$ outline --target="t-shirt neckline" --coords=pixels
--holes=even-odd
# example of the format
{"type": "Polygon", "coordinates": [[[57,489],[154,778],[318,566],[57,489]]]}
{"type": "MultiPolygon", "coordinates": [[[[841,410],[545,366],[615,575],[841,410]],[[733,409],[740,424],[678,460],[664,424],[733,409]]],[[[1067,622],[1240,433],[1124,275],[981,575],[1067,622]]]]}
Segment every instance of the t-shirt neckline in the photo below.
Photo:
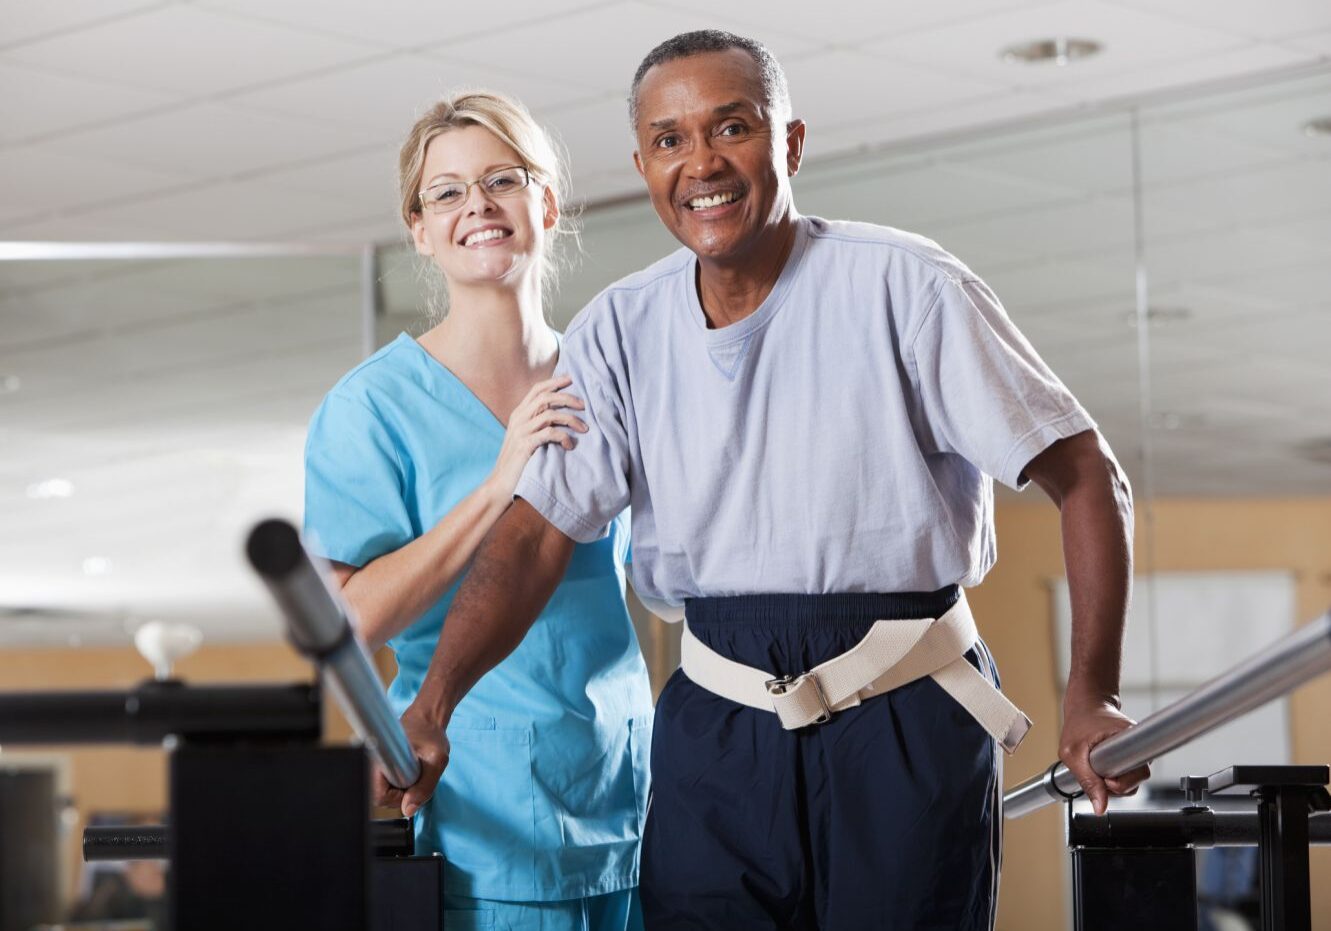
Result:
{"type": "Polygon", "coordinates": [[[691,319],[703,332],[705,340],[712,345],[721,345],[746,338],[757,329],[769,322],[782,306],[796,276],[806,248],[809,237],[806,218],[798,215],[795,219],[795,241],[773,288],[754,312],[737,322],[721,328],[708,328],[706,315],[701,305],[697,287],[698,263],[696,256],[684,264],[682,271],[691,319]]]}

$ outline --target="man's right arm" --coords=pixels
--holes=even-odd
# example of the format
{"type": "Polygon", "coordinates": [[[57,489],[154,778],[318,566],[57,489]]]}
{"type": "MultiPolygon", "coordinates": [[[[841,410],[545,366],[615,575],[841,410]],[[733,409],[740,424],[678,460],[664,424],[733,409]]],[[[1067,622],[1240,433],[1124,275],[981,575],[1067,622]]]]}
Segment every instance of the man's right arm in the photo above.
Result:
{"type": "Polygon", "coordinates": [[[574,541],[544,519],[529,503],[517,498],[484,540],[448,612],[436,649],[417,696],[401,719],[413,750],[421,761],[421,778],[404,793],[389,789],[381,774],[375,773],[376,793],[382,804],[396,805],[400,797],[403,814],[409,816],[430,798],[447,763],[448,746],[444,733],[455,707],[480,678],[517,648],[562,579],[574,549],[574,541]]]}

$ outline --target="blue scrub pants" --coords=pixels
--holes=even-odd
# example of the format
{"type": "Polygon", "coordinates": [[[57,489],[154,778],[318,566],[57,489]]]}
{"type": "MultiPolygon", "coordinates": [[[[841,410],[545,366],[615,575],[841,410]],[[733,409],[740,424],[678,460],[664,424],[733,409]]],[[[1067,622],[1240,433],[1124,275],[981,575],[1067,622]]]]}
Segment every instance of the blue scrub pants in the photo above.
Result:
{"type": "MultiPolygon", "coordinates": [[[[702,689],[676,670],[658,701],[651,760],[653,785],[642,854],[641,895],[647,931],[683,929],[821,929],[825,931],[989,931],[993,925],[1001,845],[1001,775],[996,742],[933,679],[922,679],[837,714],[828,723],[784,732],[775,714],[741,706],[702,689]]],[[[686,619],[693,634],[721,655],[780,675],[799,674],[854,647],[877,619],[939,617],[959,596],[955,587],[933,594],[767,595],[692,600],[686,604],[686,619]]],[[[991,657],[981,643],[967,658],[998,683],[991,657]]]]}
{"type": "Polygon", "coordinates": [[[444,926],[447,931],[642,931],[642,921],[637,888],[572,900],[517,902],[462,897],[444,894],[444,926]]]}

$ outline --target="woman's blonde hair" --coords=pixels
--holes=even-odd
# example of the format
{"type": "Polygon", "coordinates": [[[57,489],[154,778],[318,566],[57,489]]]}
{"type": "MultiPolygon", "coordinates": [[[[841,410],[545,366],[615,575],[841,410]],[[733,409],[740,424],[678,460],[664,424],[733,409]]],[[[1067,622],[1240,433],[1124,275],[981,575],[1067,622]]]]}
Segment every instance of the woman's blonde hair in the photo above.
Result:
{"type": "MultiPolygon", "coordinates": [[[[579,248],[577,224],[563,201],[568,188],[568,174],[558,144],[534,119],[521,103],[500,93],[481,90],[459,93],[436,102],[413,125],[400,151],[399,160],[400,207],[403,221],[409,230],[422,210],[419,195],[427,148],[434,138],[451,130],[468,126],[482,126],[515,151],[530,173],[533,182],[550,189],[559,210],[556,226],[546,232],[547,239],[541,267],[542,292],[547,299],[553,294],[559,273],[579,248]]],[[[431,308],[434,315],[441,315],[443,308],[431,308]]]]}

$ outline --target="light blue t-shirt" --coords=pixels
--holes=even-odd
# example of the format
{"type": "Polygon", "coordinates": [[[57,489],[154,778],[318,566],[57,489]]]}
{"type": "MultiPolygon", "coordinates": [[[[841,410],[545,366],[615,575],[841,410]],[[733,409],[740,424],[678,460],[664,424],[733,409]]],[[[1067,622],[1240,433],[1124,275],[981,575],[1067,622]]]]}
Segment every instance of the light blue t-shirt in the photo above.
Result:
{"type": "MultiPolygon", "coordinates": [[[[608,534],[576,548],[564,579],[517,650],[481,679],[459,705],[448,728],[452,757],[430,804],[415,819],[419,853],[436,849],[446,857],[446,887],[455,895],[508,900],[560,900],[600,894],[636,886],[639,842],[647,798],[652,705],[646,669],[624,602],[623,564],[629,543],[624,518],[611,515],[608,534]]],[[[436,524],[487,477],[497,460],[505,430],[477,397],[405,333],[347,374],[327,395],[311,421],[306,448],[305,527],[313,548],[327,558],[359,567],[408,543],[436,524]]],[[[400,669],[389,690],[390,701],[400,714],[417,694],[437,643],[443,621],[457,590],[456,583],[426,614],[390,642],[400,669]]]]}
{"type": "Polygon", "coordinates": [[[989,288],[959,261],[929,240],[887,227],[801,217],[795,244],[771,292],[755,313],[730,326],[708,330],[697,292],[695,256],[684,249],[607,288],[576,317],[566,332],[559,367],[586,402],[589,428],[572,451],[547,445],[530,460],[516,492],[577,542],[593,541],[631,503],[634,591],[650,601],[677,605],[687,597],[763,593],[903,592],[976,585],[996,561],[990,475],[1017,489],[1029,461],[1057,440],[1095,427],[1091,419],[1016,329],[989,288]]]}

